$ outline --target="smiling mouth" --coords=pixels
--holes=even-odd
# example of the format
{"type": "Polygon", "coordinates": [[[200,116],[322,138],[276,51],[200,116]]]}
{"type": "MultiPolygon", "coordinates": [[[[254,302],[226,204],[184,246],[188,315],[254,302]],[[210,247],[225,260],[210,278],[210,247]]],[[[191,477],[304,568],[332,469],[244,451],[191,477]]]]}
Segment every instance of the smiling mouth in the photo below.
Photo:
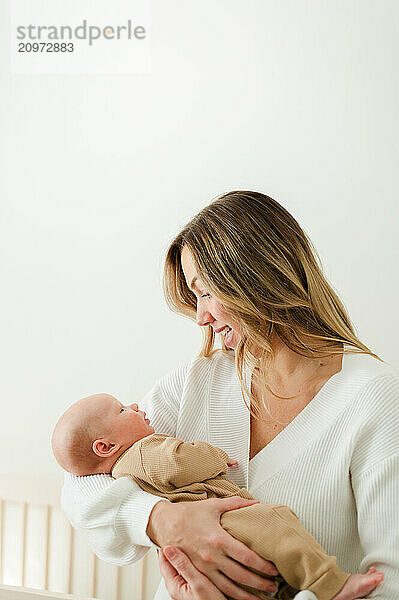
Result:
{"type": "Polygon", "coordinates": [[[230,326],[226,325],[222,328],[218,329],[214,329],[214,332],[221,335],[222,337],[226,337],[225,336],[228,332],[232,330],[232,329],[230,326]]]}

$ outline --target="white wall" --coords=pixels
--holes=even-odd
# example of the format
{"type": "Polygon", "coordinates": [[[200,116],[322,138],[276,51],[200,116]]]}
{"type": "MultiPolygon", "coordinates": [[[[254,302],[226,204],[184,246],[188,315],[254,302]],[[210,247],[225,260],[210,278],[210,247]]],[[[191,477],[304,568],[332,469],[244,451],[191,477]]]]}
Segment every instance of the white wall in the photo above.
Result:
{"type": "Polygon", "coordinates": [[[316,244],[328,277],[345,304],[361,339],[398,368],[397,270],[398,186],[398,36],[399,4],[394,0],[228,0],[188,2],[152,0],[152,73],[143,75],[9,75],[7,62],[8,10],[2,3],[0,125],[1,147],[0,197],[1,341],[1,472],[55,478],[61,474],[50,452],[50,433],[60,413],[72,402],[85,395],[103,390],[115,394],[125,403],[139,399],[160,376],[194,356],[200,347],[200,330],[188,320],[169,312],[161,296],[162,259],[168,243],[186,221],[219,194],[234,189],[254,189],[272,196],[292,212],[316,244]]]}

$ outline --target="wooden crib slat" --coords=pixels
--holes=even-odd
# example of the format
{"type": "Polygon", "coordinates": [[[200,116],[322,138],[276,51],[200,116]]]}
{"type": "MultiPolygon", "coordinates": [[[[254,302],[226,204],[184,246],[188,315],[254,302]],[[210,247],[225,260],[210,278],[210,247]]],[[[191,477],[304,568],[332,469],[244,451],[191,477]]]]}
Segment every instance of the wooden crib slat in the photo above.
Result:
{"type": "MultiPolygon", "coordinates": [[[[44,590],[51,595],[62,594],[102,600],[148,600],[153,594],[153,590],[147,589],[150,576],[150,589],[154,578],[158,580],[157,573],[153,574],[153,565],[147,561],[148,557],[134,564],[122,567],[103,562],[87,546],[84,536],[73,529],[58,506],[54,507],[49,503],[44,504],[13,499],[9,501],[0,496],[0,585],[21,586],[30,590],[37,589],[38,594],[44,590]],[[8,547],[9,553],[5,554],[8,547]]],[[[17,492],[22,496],[22,489],[17,492]]]]}
{"type": "Polygon", "coordinates": [[[45,525],[45,547],[44,570],[44,589],[46,590],[48,589],[49,569],[49,558],[50,536],[50,516],[51,506],[46,504],[45,510],[46,508],[45,525]]]}
{"type": "Polygon", "coordinates": [[[4,500],[0,498],[0,582],[4,581],[3,580],[3,550],[4,528],[4,500]]]}
{"type": "Polygon", "coordinates": [[[72,589],[72,557],[74,541],[74,530],[70,524],[69,525],[69,540],[67,560],[68,561],[67,578],[67,593],[71,595],[72,589]]]}
{"type": "Polygon", "coordinates": [[[94,553],[91,553],[90,558],[89,567],[88,588],[87,593],[89,597],[95,597],[96,593],[96,557],[94,553]]]}
{"type": "Polygon", "coordinates": [[[27,528],[27,504],[25,501],[23,504],[22,528],[22,537],[23,535],[22,544],[22,550],[21,569],[22,573],[21,574],[22,586],[24,587],[26,583],[26,562],[27,528]]]}
{"type": "Polygon", "coordinates": [[[116,600],[122,600],[121,597],[121,568],[118,568],[117,570],[116,581],[116,595],[115,593],[116,600]]]}
{"type": "Polygon", "coordinates": [[[137,593],[137,597],[141,599],[145,598],[143,594],[144,590],[144,564],[145,566],[144,560],[141,560],[138,565],[137,570],[137,588],[136,586],[137,593]]]}

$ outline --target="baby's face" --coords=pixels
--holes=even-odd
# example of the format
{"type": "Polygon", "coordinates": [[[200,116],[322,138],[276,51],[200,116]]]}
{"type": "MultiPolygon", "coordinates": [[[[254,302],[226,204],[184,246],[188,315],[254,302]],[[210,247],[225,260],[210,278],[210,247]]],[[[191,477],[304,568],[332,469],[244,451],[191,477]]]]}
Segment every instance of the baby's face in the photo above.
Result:
{"type": "Polygon", "coordinates": [[[150,424],[150,420],[146,417],[146,413],[138,408],[138,404],[134,403],[130,405],[124,405],[115,398],[111,397],[107,400],[108,410],[107,419],[113,434],[118,442],[133,443],[153,433],[154,429],[150,424]]]}
{"type": "Polygon", "coordinates": [[[146,417],[146,413],[138,408],[136,403],[126,406],[114,397],[107,394],[98,394],[89,397],[83,400],[81,409],[89,411],[87,417],[97,419],[106,426],[107,437],[113,438],[112,441],[125,445],[130,445],[154,432],[154,428],[150,424],[150,420],[146,417]]]}

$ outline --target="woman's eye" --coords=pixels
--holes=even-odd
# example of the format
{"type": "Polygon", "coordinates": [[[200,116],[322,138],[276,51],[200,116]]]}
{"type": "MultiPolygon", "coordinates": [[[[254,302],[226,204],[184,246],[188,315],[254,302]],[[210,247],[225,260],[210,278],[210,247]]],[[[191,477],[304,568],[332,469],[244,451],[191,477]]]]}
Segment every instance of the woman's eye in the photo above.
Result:
{"type": "Polygon", "coordinates": [[[210,297],[210,294],[208,293],[201,295],[202,298],[209,297],[210,297]]]}

